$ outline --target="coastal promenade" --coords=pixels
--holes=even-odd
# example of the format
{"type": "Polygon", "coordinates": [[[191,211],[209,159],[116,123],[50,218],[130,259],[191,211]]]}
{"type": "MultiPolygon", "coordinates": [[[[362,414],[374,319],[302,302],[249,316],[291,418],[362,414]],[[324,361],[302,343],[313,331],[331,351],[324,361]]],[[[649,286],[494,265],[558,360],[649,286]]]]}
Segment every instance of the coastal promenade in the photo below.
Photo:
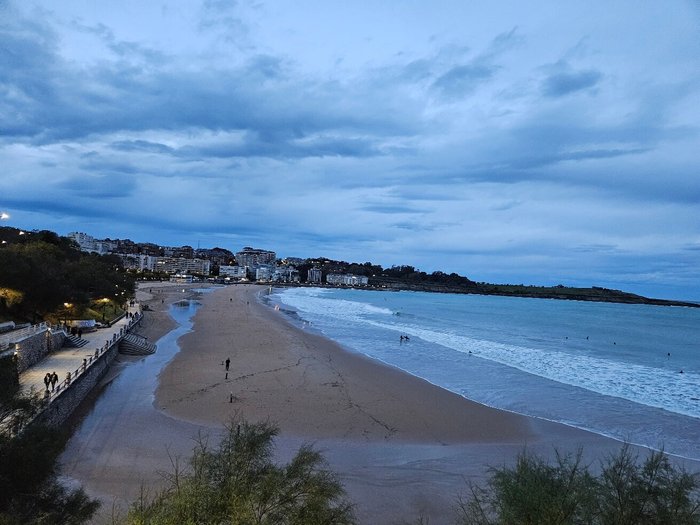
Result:
{"type": "Polygon", "coordinates": [[[20,374],[19,380],[21,389],[27,393],[32,392],[40,395],[44,394],[47,403],[52,402],[69,385],[90,368],[108,348],[117,343],[130,327],[141,318],[141,306],[136,303],[128,308],[128,313],[110,325],[90,332],[83,333],[81,339],[88,342],[81,347],[65,347],[51,352],[44,358],[20,374]],[[49,387],[48,395],[45,387],[44,376],[55,372],[58,376],[58,381],[53,388],[49,387]]]}

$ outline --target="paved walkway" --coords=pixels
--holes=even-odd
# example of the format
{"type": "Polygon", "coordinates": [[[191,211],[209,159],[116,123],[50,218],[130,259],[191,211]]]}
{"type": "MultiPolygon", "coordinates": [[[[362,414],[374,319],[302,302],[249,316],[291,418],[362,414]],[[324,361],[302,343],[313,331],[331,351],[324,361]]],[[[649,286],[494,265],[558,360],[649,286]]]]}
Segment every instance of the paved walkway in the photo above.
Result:
{"type": "MultiPolygon", "coordinates": [[[[83,333],[82,339],[89,341],[85,346],[78,348],[63,347],[50,353],[40,361],[21,373],[19,379],[21,387],[26,393],[32,390],[37,393],[45,392],[44,378],[46,374],[56,372],[59,378],[55,388],[50,393],[49,400],[59,393],[65,386],[88,368],[99,355],[117,338],[133,323],[135,318],[124,316],[110,326],[83,333]]],[[[129,314],[133,314],[137,317],[141,315],[141,309],[139,304],[135,302],[135,306],[129,306],[128,310],[129,314]]]]}

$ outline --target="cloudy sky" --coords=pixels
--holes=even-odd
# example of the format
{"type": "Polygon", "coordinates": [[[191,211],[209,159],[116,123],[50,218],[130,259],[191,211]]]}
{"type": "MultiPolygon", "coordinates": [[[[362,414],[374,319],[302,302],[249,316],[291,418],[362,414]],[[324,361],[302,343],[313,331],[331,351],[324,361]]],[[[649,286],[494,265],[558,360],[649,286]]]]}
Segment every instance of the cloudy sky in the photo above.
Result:
{"type": "Polygon", "coordinates": [[[260,1],[0,0],[0,210],[12,216],[4,224],[27,229],[86,232],[95,236],[237,250],[248,245],[275,250],[281,256],[324,256],[351,261],[412,265],[424,271],[454,271],[478,281],[535,284],[600,285],[660,297],[700,299],[700,5],[697,1],[532,2],[272,0],[260,1]]]}

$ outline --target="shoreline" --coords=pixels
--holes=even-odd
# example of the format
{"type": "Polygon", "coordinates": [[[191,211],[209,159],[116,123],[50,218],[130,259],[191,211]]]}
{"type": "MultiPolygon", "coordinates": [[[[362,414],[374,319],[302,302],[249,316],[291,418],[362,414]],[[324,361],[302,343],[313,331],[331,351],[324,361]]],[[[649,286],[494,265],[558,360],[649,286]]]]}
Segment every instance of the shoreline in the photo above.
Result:
{"type": "Polygon", "coordinates": [[[231,417],[240,416],[253,420],[267,419],[279,425],[280,433],[275,442],[276,458],[287,462],[302,443],[310,443],[326,457],[329,468],[340,476],[361,524],[390,525],[427,516],[433,525],[454,523],[453,509],[459,495],[468,493],[467,480],[483,484],[489,468],[511,464],[524,449],[552,459],[555,450],[574,454],[581,446],[584,460],[591,464],[620,449],[621,443],[581,429],[487,407],[395,368],[347,349],[322,336],[295,326],[289,316],[264,304],[256,295],[265,288],[254,285],[236,285],[201,294],[193,290],[207,286],[166,283],[142,283],[136,298],[149,306],[139,333],[172,349],[178,324],[170,314],[171,305],[182,299],[194,299],[201,303],[192,319],[192,330],[176,338],[179,349],[160,370],[155,389],[144,406],[144,395],[132,392],[139,387],[119,384],[122,378],[143,365],[152,369],[153,357],[128,362],[105,389],[103,402],[98,398],[62,457],[63,473],[104,503],[94,525],[112,524],[110,510],[114,504],[124,513],[129,503],[139,497],[141,483],[155,491],[163,486],[162,471],[169,471],[173,458],[189,458],[197,434],[216,436],[231,417]],[[229,355],[232,363],[227,381],[223,362],[229,355]],[[232,391],[237,399],[228,402],[232,391]]]}
{"type": "Polygon", "coordinates": [[[223,425],[234,413],[250,420],[269,419],[276,422],[284,434],[311,439],[359,439],[364,442],[385,441],[450,444],[472,442],[528,442],[536,438],[532,418],[492,408],[463,397],[399,369],[347,349],[322,335],[304,330],[292,324],[285,314],[266,306],[258,296],[264,287],[253,285],[235,285],[206,294],[195,316],[193,331],[179,338],[180,351],[160,374],[155,404],[167,414],[175,418],[200,424],[223,425]],[[228,380],[221,364],[231,357],[231,369],[228,380]],[[227,324],[235,334],[217,328],[227,324]]]}

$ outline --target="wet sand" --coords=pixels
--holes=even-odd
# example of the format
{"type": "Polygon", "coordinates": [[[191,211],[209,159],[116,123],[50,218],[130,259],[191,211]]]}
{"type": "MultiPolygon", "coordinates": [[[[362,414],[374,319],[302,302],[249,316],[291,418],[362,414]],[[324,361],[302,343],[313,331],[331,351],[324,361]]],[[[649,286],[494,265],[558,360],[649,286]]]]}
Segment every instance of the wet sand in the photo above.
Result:
{"type": "MultiPolygon", "coordinates": [[[[218,432],[233,416],[274,421],[282,429],[276,447],[280,460],[287,460],[301,443],[310,441],[323,451],[332,469],[340,473],[361,524],[389,524],[414,521],[421,515],[429,516],[431,524],[452,523],[457,496],[466,491],[466,480],[483,481],[487,467],[510,463],[523,448],[552,456],[554,449],[574,451],[580,446],[591,461],[619,448],[619,443],[588,432],[485,407],[419,379],[345,349],[320,336],[292,325],[283,312],[262,305],[257,298],[266,288],[253,285],[233,285],[197,297],[201,304],[194,318],[194,330],[179,337],[180,349],[159,375],[155,395],[126,384],[124,393],[104,398],[111,399],[109,407],[95,406],[63,455],[64,474],[82,483],[90,493],[107,503],[96,523],[108,523],[112,501],[123,507],[139,495],[141,482],[155,488],[163,481],[158,471],[169,471],[173,456],[187,457],[198,432],[218,432]],[[223,363],[228,357],[231,361],[228,377],[223,363]]],[[[165,309],[169,304],[192,294],[181,285],[162,284],[140,288],[138,299],[149,306],[141,333],[154,341],[176,325],[165,309]]],[[[122,365],[122,376],[144,364],[144,359],[122,365]]]]}

